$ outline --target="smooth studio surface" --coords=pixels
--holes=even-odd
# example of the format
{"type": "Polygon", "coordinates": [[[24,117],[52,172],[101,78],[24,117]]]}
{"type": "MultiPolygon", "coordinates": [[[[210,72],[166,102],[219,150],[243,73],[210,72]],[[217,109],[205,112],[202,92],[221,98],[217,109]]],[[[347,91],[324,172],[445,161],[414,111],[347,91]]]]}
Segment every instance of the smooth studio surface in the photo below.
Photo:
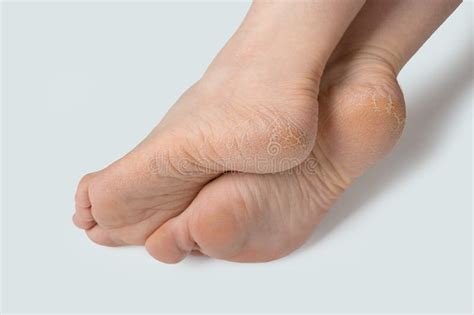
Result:
{"type": "Polygon", "coordinates": [[[400,81],[405,93],[408,117],[405,132],[392,154],[362,177],[344,194],[304,247],[284,259],[265,264],[242,264],[192,257],[177,265],[165,265],[150,258],[143,248],[107,248],[93,244],[71,221],[75,186],[83,174],[99,169],[131,150],[156,124],[184,90],[198,79],[214,56],[241,22],[249,3],[166,3],[9,3],[3,5],[2,28],[3,78],[2,123],[2,288],[4,312],[264,312],[299,311],[330,312],[471,312],[472,218],[471,184],[472,168],[472,3],[463,3],[402,70],[400,81]]]}

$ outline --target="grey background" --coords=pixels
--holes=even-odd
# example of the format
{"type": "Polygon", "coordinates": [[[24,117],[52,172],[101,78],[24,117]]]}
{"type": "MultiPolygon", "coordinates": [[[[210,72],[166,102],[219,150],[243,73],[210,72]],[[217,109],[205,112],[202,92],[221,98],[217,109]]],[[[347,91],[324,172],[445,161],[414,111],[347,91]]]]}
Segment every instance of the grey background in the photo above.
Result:
{"type": "Polygon", "coordinates": [[[93,244],[71,222],[75,186],[82,174],[101,168],[130,150],[155,125],[184,89],[198,79],[212,58],[240,23],[248,6],[248,2],[220,3],[12,3],[4,3],[2,17],[2,193],[2,284],[3,312],[210,312],[214,311],[411,312],[470,312],[472,295],[472,199],[472,3],[465,3],[435,34],[403,70],[400,78],[408,106],[408,119],[405,133],[395,151],[350,188],[305,246],[287,258],[267,264],[237,264],[195,257],[177,265],[166,265],[155,261],[141,248],[110,249],[93,244]]]}

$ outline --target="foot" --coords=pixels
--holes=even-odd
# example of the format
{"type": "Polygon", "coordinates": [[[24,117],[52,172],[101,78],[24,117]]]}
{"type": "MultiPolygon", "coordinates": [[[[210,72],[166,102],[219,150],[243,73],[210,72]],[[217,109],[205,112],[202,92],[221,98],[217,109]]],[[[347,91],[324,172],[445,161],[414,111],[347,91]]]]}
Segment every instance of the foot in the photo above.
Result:
{"type": "Polygon", "coordinates": [[[206,255],[226,260],[246,262],[268,261],[287,255],[301,245],[308,237],[323,215],[347,187],[371,165],[388,153],[398,139],[403,128],[405,116],[403,96],[391,68],[379,61],[354,58],[350,61],[335,62],[325,73],[321,87],[318,138],[309,158],[299,166],[281,173],[261,175],[251,174],[225,174],[205,186],[186,210],[180,215],[170,220],[152,234],[146,242],[146,248],[152,256],[163,262],[174,263],[179,261],[192,251],[198,251],[206,255]]]}
{"type": "Polygon", "coordinates": [[[224,49],[211,66],[203,78],[183,95],[149,136],[130,153],[99,172],[86,175],[79,184],[76,196],[76,212],[73,220],[78,227],[85,229],[92,240],[105,245],[144,244],[146,238],[164,222],[180,213],[187,207],[204,185],[226,171],[268,173],[286,170],[298,165],[308,157],[314,145],[317,125],[317,107],[318,82],[308,79],[309,75],[302,73],[282,77],[271,74],[273,66],[262,61],[255,70],[255,64],[240,68],[227,67],[222,60],[228,60],[228,50],[224,49]]]}
{"type": "Polygon", "coordinates": [[[303,162],[309,155],[314,145],[317,128],[317,98],[321,73],[331,53],[352,19],[360,9],[364,1],[322,2],[304,1],[296,3],[257,1],[253,3],[242,25],[212,63],[202,79],[182,96],[164,119],[146,139],[126,156],[103,170],[86,176],[78,187],[74,220],[77,226],[86,230],[91,239],[98,243],[108,245],[143,244],[149,234],[170,218],[176,216],[186,208],[205,184],[227,171],[258,173],[272,173],[289,169],[303,162]]]}

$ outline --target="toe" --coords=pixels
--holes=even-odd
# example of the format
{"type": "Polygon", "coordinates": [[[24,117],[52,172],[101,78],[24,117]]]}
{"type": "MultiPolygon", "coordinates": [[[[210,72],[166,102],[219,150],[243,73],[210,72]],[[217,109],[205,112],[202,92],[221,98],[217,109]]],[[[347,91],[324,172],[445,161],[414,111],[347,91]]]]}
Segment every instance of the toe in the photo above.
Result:
{"type": "Polygon", "coordinates": [[[201,253],[216,258],[228,260],[232,260],[244,253],[248,238],[248,225],[244,223],[244,218],[246,211],[241,199],[229,191],[226,194],[218,191],[222,189],[232,189],[232,186],[226,186],[222,185],[214,187],[219,190],[205,191],[201,198],[189,210],[193,212],[189,223],[189,229],[193,240],[199,247],[201,253]]]}
{"type": "Polygon", "coordinates": [[[98,225],[94,225],[93,227],[87,230],[86,231],[87,236],[95,243],[100,245],[113,247],[123,245],[120,241],[117,240],[112,238],[109,232],[105,230],[98,225]]]}
{"type": "Polygon", "coordinates": [[[89,197],[89,191],[88,193],[90,183],[92,179],[95,175],[97,173],[90,173],[83,176],[78,185],[75,196],[75,200],[76,206],[87,208],[91,206],[90,200],[89,197]]]}
{"type": "Polygon", "coordinates": [[[88,229],[96,224],[91,212],[91,203],[89,197],[89,184],[95,173],[91,173],[84,176],[79,183],[75,196],[75,213],[73,217],[73,221],[76,226],[83,229],[88,229]]]}
{"type": "Polygon", "coordinates": [[[246,242],[247,230],[242,224],[242,220],[234,214],[238,213],[245,214],[241,199],[235,198],[234,186],[224,176],[219,179],[207,185],[198,195],[191,204],[183,213],[167,222],[153,233],[147,240],[145,245],[149,253],[158,260],[167,263],[176,263],[182,260],[189,254],[200,254],[217,258],[231,260],[240,254],[246,242]]]}
{"type": "Polygon", "coordinates": [[[177,263],[184,259],[195,248],[195,244],[190,235],[188,228],[188,213],[184,213],[168,221],[153,233],[145,242],[145,246],[150,255],[161,262],[168,263],[177,263]]]}
{"type": "Polygon", "coordinates": [[[76,211],[76,213],[74,213],[73,218],[72,217],[73,222],[78,228],[86,230],[92,228],[92,227],[97,224],[90,214],[85,214],[83,213],[91,210],[85,209],[82,211],[76,211]]]}

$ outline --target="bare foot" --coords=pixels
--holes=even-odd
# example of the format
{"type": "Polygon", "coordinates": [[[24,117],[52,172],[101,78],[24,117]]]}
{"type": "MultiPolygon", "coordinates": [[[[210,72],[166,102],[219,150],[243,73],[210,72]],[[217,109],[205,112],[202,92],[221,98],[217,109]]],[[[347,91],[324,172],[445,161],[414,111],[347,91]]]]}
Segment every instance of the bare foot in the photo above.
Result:
{"type": "Polygon", "coordinates": [[[148,236],[168,219],[177,215],[185,209],[205,184],[226,171],[235,171],[257,173],[271,173],[292,168],[305,160],[313,149],[317,128],[317,98],[321,73],[327,59],[350,22],[362,5],[363,0],[345,0],[334,2],[301,1],[297,3],[279,2],[255,2],[241,27],[214,60],[201,80],[186,92],[182,96],[152,133],[130,153],[101,171],[87,175],[80,182],[76,196],[76,212],[73,219],[77,226],[84,229],[93,241],[106,245],[143,244],[148,236]],[[295,41],[294,34],[300,37],[295,41]]]}
{"type": "Polygon", "coordinates": [[[147,250],[158,260],[169,263],[178,262],[192,251],[197,249],[205,255],[233,261],[254,262],[272,260],[286,255],[300,246],[308,237],[323,215],[346,188],[371,165],[388,153],[398,139],[403,128],[405,116],[403,96],[393,73],[388,65],[377,60],[359,60],[353,57],[352,62],[343,61],[333,64],[324,76],[320,96],[319,134],[314,148],[309,158],[299,166],[281,173],[261,175],[251,174],[224,174],[204,187],[186,211],[167,222],[150,236],[146,243],[147,250]]]}
{"type": "MultiPolygon", "coordinates": [[[[81,181],[77,190],[75,222],[78,227],[85,229],[93,241],[106,245],[143,244],[148,235],[168,219],[182,212],[206,183],[226,171],[236,171],[258,173],[269,173],[289,169],[299,164],[307,158],[313,147],[316,134],[318,104],[317,106],[318,81],[311,80],[309,74],[303,73],[283,77],[272,72],[273,66],[262,59],[258,66],[248,65],[238,68],[225,66],[221,60],[228,60],[228,49],[224,49],[201,80],[185,92],[150,135],[131,152],[101,171],[86,175],[81,181]]],[[[240,64],[248,61],[239,60],[240,64]]]]}
{"type": "Polygon", "coordinates": [[[185,209],[203,186],[221,173],[231,170],[258,173],[267,173],[288,169],[304,161],[311,151],[314,141],[317,112],[316,95],[310,95],[307,88],[301,88],[291,82],[285,87],[280,86],[255,88],[255,92],[242,87],[243,83],[235,83],[242,92],[226,83],[226,88],[216,88],[216,92],[211,92],[208,81],[198,83],[185,93],[151,134],[130,153],[101,171],[86,175],[79,184],[76,200],[77,210],[74,220],[79,227],[86,229],[93,240],[102,244],[143,244],[147,236],[162,223],[185,209]],[[246,100],[231,96],[248,94],[254,98],[246,100]],[[107,230],[109,235],[105,238],[103,230],[107,230]]]}

